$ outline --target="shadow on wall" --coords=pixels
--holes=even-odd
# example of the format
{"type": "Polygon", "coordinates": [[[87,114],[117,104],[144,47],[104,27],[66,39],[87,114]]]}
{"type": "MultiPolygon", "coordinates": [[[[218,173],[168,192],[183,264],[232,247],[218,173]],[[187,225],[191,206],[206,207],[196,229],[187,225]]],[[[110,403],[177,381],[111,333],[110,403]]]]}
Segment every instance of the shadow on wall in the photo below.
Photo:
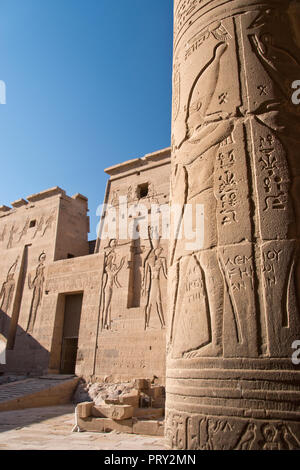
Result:
{"type": "Polygon", "coordinates": [[[50,353],[44,347],[22,328],[18,324],[15,329],[12,324],[11,319],[1,308],[0,311],[0,343],[2,343],[0,346],[0,374],[6,373],[28,375],[33,375],[37,376],[48,372],[49,357],[50,353]],[[4,357],[6,361],[1,361],[4,357]]]}
{"type": "MultiPolygon", "coordinates": [[[[4,373],[14,376],[21,374],[20,381],[30,377],[37,376],[47,373],[50,353],[42,347],[40,343],[18,326],[16,332],[16,342],[18,345],[18,349],[7,349],[1,356],[1,342],[9,343],[9,337],[11,326],[11,319],[4,311],[0,309],[0,359],[6,355],[6,364],[0,364],[0,376],[4,373]]],[[[47,407],[33,408],[21,410],[6,411],[0,412],[0,433],[18,428],[40,423],[51,418],[56,418],[61,416],[73,414],[76,406],[71,403],[70,404],[47,407]]],[[[74,422],[70,422],[70,433],[73,427],[74,422]]],[[[1,376],[0,378],[0,401],[1,399],[1,376]]]]}

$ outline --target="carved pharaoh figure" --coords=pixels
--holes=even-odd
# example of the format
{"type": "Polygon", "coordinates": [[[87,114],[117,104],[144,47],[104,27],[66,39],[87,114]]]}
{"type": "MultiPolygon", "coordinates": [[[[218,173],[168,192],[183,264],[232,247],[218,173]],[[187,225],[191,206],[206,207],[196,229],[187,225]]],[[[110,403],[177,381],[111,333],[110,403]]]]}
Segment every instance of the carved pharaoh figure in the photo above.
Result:
{"type": "Polygon", "coordinates": [[[47,231],[51,229],[53,224],[55,220],[55,210],[53,210],[49,216],[45,221],[45,226],[42,233],[42,238],[46,233],[47,231]]]}
{"type": "Polygon", "coordinates": [[[111,204],[113,206],[117,206],[119,202],[119,199],[118,190],[114,190],[112,195],[111,204]]]}
{"type": "Polygon", "coordinates": [[[130,185],[128,188],[127,195],[127,200],[128,204],[133,202],[136,198],[136,189],[132,188],[134,187],[130,185]]]}
{"type": "Polygon", "coordinates": [[[125,258],[122,258],[118,266],[116,263],[116,256],[115,249],[117,246],[117,240],[111,240],[108,249],[106,254],[105,252],[104,266],[104,270],[102,284],[102,329],[111,329],[111,304],[113,293],[114,286],[120,288],[121,286],[118,280],[118,274],[121,270],[125,262],[125,258]]]}
{"type": "Polygon", "coordinates": [[[37,224],[36,229],[34,233],[32,238],[34,239],[37,235],[40,231],[41,233],[44,223],[44,215],[42,215],[39,219],[37,224]]]}
{"type": "MultiPolygon", "coordinates": [[[[215,43],[208,61],[201,69],[194,81],[186,105],[185,124],[186,130],[183,140],[173,146],[172,203],[181,206],[181,216],[174,231],[174,239],[171,243],[170,249],[171,265],[176,262],[182,255],[182,242],[178,241],[179,235],[184,217],[186,204],[203,204],[206,211],[206,218],[216,210],[217,202],[214,195],[214,183],[217,160],[216,155],[217,149],[224,142],[230,138],[235,126],[234,117],[225,111],[210,109],[210,105],[214,105],[216,89],[220,76],[220,62],[228,47],[228,41],[233,38],[224,27],[219,23],[210,28],[216,33],[213,37],[215,43]]],[[[209,278],[213,276],[218,284],[215,288],[222,290],[221,272],[218,266],[218,260],[216,251],[204,254],[197,261],[201,278],[208,296],[211,296],[210,310],[207,314],[213,316],[209,321],[214,322],[213,335],[211,339],[211,353],[217,353],[220,349],[222,319],[220,315],[221,306],[215,304],[216,295],[213,290],[208,289],[209,278]]],[[[217,245],[218,237],[218,227],[208,221],[205,226],[206,234],[204,248],[208,249],[217,245]]],[[[229,211],[222,217],[228,219],[232,215],[233,211],[229,211]]],[[[234,205],[235,190],[230,193],[234,205]]],[[[195,347],[199,354],[205,354],[205,352],[195,347]]],[[[188,341],[189,345],[194,341],[188,341]]]]}
{"type": "Polygon", "coordinates": [[[159,204],[157,191],[155,189],[153,182],[150,181],[148,187],[148,196],[150,200],[151,204],[159,204]]]}
{"type": "Polygon", "coordinates": [[[7,249],[9,249],[13,247],[13,245],[14,237],[18,230],[18,228],[13,224],[10,230],[9,234],[9,238],[7,246],[7,249]]]}
{"type": "Polygon", "coordinates": [[[28,283],[29,289],[33,290],[32,300],[31,305],[28,322],[27,329],[28,334],[33,332],[36,320],[38,310],[42,300],[45,277],[44,275],[45,267],[46,254],[43,252],[39,257],[39,263],[36,269],[35,277],[32,280],[30,274],[28,276],[28,283]]]}
{"type": "Polygon", "coordinates": [[[0,234],[0,242],[3,242],[6,235],[7,227],[5,224],[2,231],[0,234]]]}
{"type": "Polygon", "coordinates": [[[159,246],[159,239],[157,236],[151,239],[150,230],[149,233],[149,237],[151,246],[151,250],[148,254],[144,263],[144,268],[142,286],[142,294],[147,297],[145,309],[145,329],[149,328],[150,324],[150,319],[152,310],[156,310],[162,329],[166,326],[162,304],[161,287],[161,272],[167,280],[167,265],[166,258],[162,256],[163,248],[159,246]]]}
{"type": "Polygon", "coordinates": [[[11,306],[15,289],[15,280],[14,278],[19,259],[19,256],[15,262],[10,268],[8,272],[6,281],[2,285],[0,293],[0,297],[1,305],[0,303],[1,316],[0,329],[0,333],[3,333],[4,326],[5,322],[4,313],[7,314],[11,306]]]}
{"type": "Polygon", "coordinates": [[[30,224],[30,220],[31,219],[27,218],[25,223],[19,235],[18,243],[19,242],[20,242],[25,235],[26,237],[30,224]]]}

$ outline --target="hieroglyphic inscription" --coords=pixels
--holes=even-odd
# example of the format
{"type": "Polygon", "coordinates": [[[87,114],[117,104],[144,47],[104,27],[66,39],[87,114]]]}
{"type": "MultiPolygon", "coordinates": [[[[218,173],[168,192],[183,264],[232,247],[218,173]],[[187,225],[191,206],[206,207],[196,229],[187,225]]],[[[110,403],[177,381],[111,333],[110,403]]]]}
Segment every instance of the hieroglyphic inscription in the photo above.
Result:
{"type": "Polygon", "coordinates": [[[186,60],[196,51],[212,36],[218,41],[223,40],[221,41],[226,41],[232,38],[230,34],[222,23],[218,22],[209,27],[204,31],[198,34],[186,45],[185,60],[186,60]]]}
{"type": "Polygon", "coordinates": [[[174,122],[178,116],[180,107],[180,69],[179,64],[175,64],[174,66],[173,75],[173,116],[174,122]]]}
{"type": "Polygon", "coordinates": [[[273,137],[270,133],[267,137],[261,137],[260,140],[259,151],[261,155],[259,161],[261,164],[261,170],[263,174],[263,185],[265,193],[265,206],[262,211],[265,211],[270,209],[277,210],[284,210],[287,208],[288,196],[288,190],[283,186],[283,181],[280,175],[280,169],[278,165],[278,161],[276,157],[273,137]]]}
{"type": "Polygon", "coordinates": [[[169,447],[175,449],[202,450],[300,450],[300,442],[296,434],[296,429],[300,428],[295,422],[293,425],[277,421],[249,421],[228,417],[206,416],[193,415],[189,417],[188,415],[175,411],[171,410],[167,412],[166,423],[166,439],[169,447]]]}
{"type": "Polygon", "coordinates": [[[197,7],[202,0],[183,0],[179,5],[179,6],[176,12],[174,30],[175,36],[181,28],[190,17],[195,11],[197,7]]]}
{"type": "Polygon", "coordinates": [[[177,449],[181,450],[186,449],[187,441],[186,443],[187,438],[186,427],[187,421],[187,417],[179,413],[169,412],[166,418],[166,429],[165,433],[168,444],[172,449],[177,449]]]}
{"type": "Polygon", "coordinates": [[[235,173],[231,171],[230,166],[234,165],[235,161],[235,157],[233,151],[228,152],[219,154],[220,168],[223,171],[219,177],[219,181],[218,196],[220,198],[221,206],[220,215],[221,213],[221,224],[223,225],[230,224],[234,222],[238,222],[235,208],[237,204],[238,192],[238,187],[235,175],[235,173]]]}
{"type": "MultiPolygon", "coordinates": [[[[299,337],[299,232],[299,191],[300,171],[298,154],[299,142],[299,108],[291,104],[291,83],[300,77],[299,37],[295,33],[288,5],[267,0],[263,5],[238,1],[179,1],[175,3],[174,47],[176,62],[180,68],[181,105],[172,129],[172,203],[183,204],[203,204],[207,214],[203,251],[215,251],[223,278],[222,289],[215,293],[218,308],[223,320],[221,332],[223,357],[230,362],[232,369],[240,361],[241,367],[255,369],[259,366],[263,381],[267,379],[263,361],[271,356],[275,375],[282,366],[281,361],[288,357],[293,340],[299,337]]],[[[238,419],[211,417],[212,394],[203,398],[190,389],[193,379],[196,384],[199,370],[224,369],[217,356],[199,354],[200,350],[210,351],[210,343],[193,350],[192,345],[200,342],[207,323],[201,320],[202,330],[197,332],[197,322],[205,307],[198,292],[194,295],[184,286],[199,287],[202,283],[190,278],[191,266],[196,259],[206,287],[212,274],[212,265],[203,262],[202,252],[184,252],[184,244],[176,239],[171,242],[170,263],[175,272],[170,291],[172,296],[171,338],[168,354],[171,377],[169,404],[183,411],[174,410],[175,420],[169,417],[167,427],[171,447],[180,448],[185,441],[187,449],[232,449],[243,450],[262,449],[269,450],[300,448],[300,426],[288,420],[295,418],[293,403],[277,393],[275,399],[265,396],[266,404],[262,403],[262,393],[254,400],[237,400],[233,389],[222,401],[238,419]],[[189,365],[188,385],[185,393],[181,381],[189,365]],[[271,410],[256,422],[257,410],[271,410]],[[195,417],[197,410],[205,409],[207,403],[207,416],[195,417]],[[275,421],[265,419],[273,410],[275,421]],[[186,431],[178,442],[178,429],[186,431]],[[240,409],[233,410],[234,403],[239,403],[240,409]],[[193,299],[198,301],[194,314],[193,299]]],[[[208,301],[212,330],[214,325],[210,284],[203,297],[208,301]]],[[[223,387],[216,374],[215,381],[218,387],[223,387]]],[[[180,224],[176,221],[175,233],[179,233],[180,224]]],[[[221,408],[221,400],[214,403],[221,408]]]]}

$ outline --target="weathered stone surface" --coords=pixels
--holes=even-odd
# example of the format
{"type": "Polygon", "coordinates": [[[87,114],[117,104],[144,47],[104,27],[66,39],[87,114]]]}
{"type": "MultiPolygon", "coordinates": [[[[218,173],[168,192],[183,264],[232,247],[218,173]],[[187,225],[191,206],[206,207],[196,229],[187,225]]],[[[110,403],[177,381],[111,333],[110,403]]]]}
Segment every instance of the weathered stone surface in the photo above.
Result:
{"type": "Polygon", "coordinates": [[[117,432],[107,434],[86,432],[81,433],[77,432],[71,432],[74,425],[74,408],[71,404],[57,407],[32,409],[6,412],[1,412],[0,431],[0,447],[1,451],[8,450],[65,450],[70,451],[75,450],[90,450],[99,451],[99,449],[106,451],[118,450],[119,451],[131,449],[143,451],[157,450],[157,451],[165,449],[163,437],[140,436],[132,434],[121,434],[117,432]]]}
{"type": "Polygon", "coordinates": [[[117,421],[112,419],[106,418],[100,418],[90,417],[86,419],[78,418],[78,425],[81,430],[92,432],[96,432],[103,433],[115,431],[129,434],[133,433],[133,424],[132,419],[129,419],[121,421],[117,421]]]}
{"type": "MultiPolygon", "coordinates": [[[[21,374],[75,373],[89,382],[102,382],[119,383],[139,378],[157,377],[159,382],[165,384],[165,355],[160,354],[165,348],[165,332],[168,241],[163,239],[156,245],[148,232],[144,240],[134,240],[134,232],[139,227],[141,204],[148,214],[152,204],[169,206],[170,147],[156,152],[115,166],[106,170],[109,178],[105,200],[115,211],[115,221],[125,220],[127,224],[125,236],[117,225],[115,236],[96,240],[94,244],[88,242],[89,223],[87,199],[79,193],[69,197],[64,190],[56,187],[14,202],[13,208],[3,207],[0,213],[0,332],[3,336],[2,347],[5,351],[0,357],[0,372],[9,372],[21,374]],[[67,322],[70,330],[67,334],[64,323],[73,307],[76,312],[76,322],[67,322]],[[127,202],[120,201],[119,197],[127,198],[127,202]]],[[[113,223],[107,211],[100,220],[101,235],[107,226],[112,227],[113,223]]],[[[89,400],[89,390],[76,395],[76,401],[89,400]]],[[[105,398],[118,398],[110,393],[110,397],[98,397],[100,405],[105,398]]]]}
{"type": "Polygon", "coordinates": [[[150,387],[150,381],[146,379],[136,379],[134,383],[135,388],[138,390],[143,391],[147,391],[150,387]]]}
{"type": "Polygon", "coordinates": [[[118,398],[109,398],[104,400],[105,404],[110,405],[119,405],[120,403],[120,399],[118,398]]]}
{"type": "Polygon", "coordinates": [[[153,397],[154,401],[155,399],[164,398],[165,396],[165,387],[161,386],[151,386],[151,387],[148,392],[152,399],[153,397]]]}
{"type": "Polygon", "coordinates": [[[133,433],[136,434],[144,435],[159,436],[163,436],[164,434],[164,421],[152,420],[134,420],[133,425],[133,433]]]}
{"type": "Polygon", "coordinates": [[[19,410],[29,408],[33,408],[45,406],[52,406],[70,403],[73,394],[78,382],[79,378],[60,379],[59,377],[50,380],[43,378],[29,379],[10,382],[0,386],[0,411],[19,410]]]}
{"type": "Polygon", "coordinates": [[[175,0],[173,89],[171,202],[182,206],[182,219],[173,224],[176,234],[181,229],[187,204],[201,205],[204,216],[204,235],[202,245],[195,249],[188,248],[186,239],[178,240],[175,235],[170,245],[169,291],[170,296],[167,372],[167,413],[166,434],[169,446],[179,449],[300,449],[299,401],[300,397],[300,372],[291,360],[293,342],[300,339],[299,291],[300,285],[299,243],[300,169],[298,154],[300,107],[291,103],[292,83],[300,78],[299,2],[280,2],[276,0],[233,0],[225,3],[221,0],[193,1],[175,0]]]}
{"type": "Polygon", "coordinates": [[[89,417],[92,415],[92,411],[94,406],[94,403],[92,402],[83,402],[79,404],[78,404],[76,408],[78,417],[84,419],[89,417]]]}
{"type": "Polygon", "coordinates": [[[120,405],[110,404],[112,405],[108,405],[94,406],[92,408],[92,416],[98,417],[109,418],[118,421],[126,420],[127,419],[132,418],[134,411],[134,407],[129,405],[120,405]]]}
{"type": "Polygon", "coordinates": [[[133,416],[140,419],[156,419],[164,416],[164,408],[135,408],[134,411],[133,416]]]}
{"type": "Polygon", "coordinates": [[[137,390],[133,389],[131,392],[120,396],[120,403],[130,405],[136,408],[140,407],[139,406],[140,397],[140,393],[139,390],[137,390]]]}

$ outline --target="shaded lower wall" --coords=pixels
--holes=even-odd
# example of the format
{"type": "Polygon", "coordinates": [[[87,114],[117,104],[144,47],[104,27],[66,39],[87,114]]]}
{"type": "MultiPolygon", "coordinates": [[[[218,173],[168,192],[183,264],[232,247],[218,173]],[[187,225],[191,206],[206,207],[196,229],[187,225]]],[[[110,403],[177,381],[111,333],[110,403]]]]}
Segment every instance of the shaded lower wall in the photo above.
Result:
{"type": "MultiPolygon", "coordinates": [[[[0,364],[0,373],[10,372],[14,374],[35,375],[42,375],[48,372],[49,355],[49,351],[36,339],[32,336],[26,333],[24,329],[18,325],[16,331],[15,344],[13,349],[6,349],[6,365],[0,364]]],[[[1,310],[1,315],[3,327],[3,337],[7,340],[9,335],[8,334],[11,321],[10,317],[6,313],[1,310]]]]}

